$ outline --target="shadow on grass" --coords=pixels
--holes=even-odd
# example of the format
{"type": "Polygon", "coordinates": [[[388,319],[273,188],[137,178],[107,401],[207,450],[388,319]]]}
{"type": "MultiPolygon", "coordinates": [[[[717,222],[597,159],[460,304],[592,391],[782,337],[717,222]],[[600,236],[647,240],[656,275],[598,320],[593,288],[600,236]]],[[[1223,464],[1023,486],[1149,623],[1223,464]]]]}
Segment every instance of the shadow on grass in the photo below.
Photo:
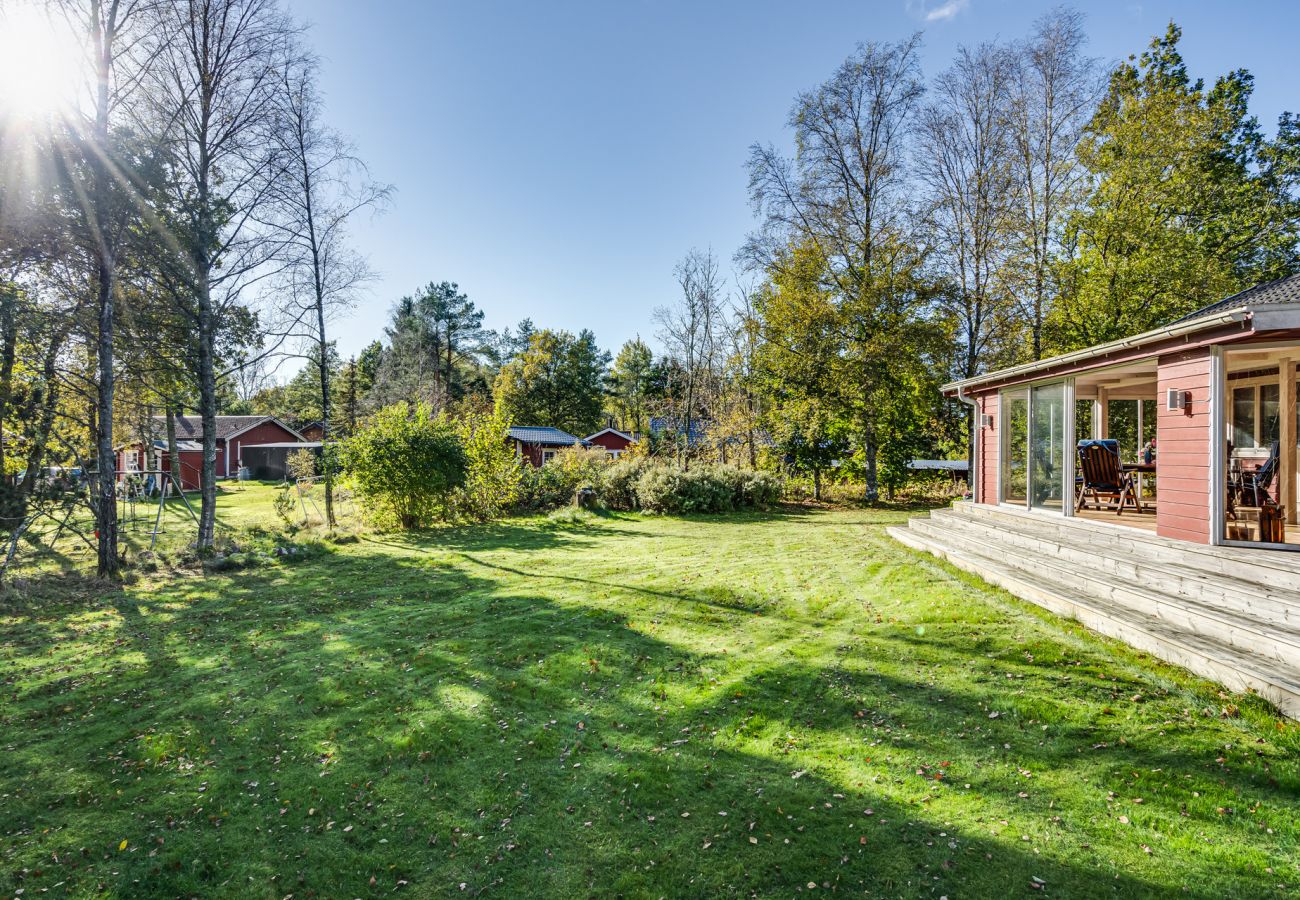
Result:
{"type": "MultiPolygon", "coordinates": [[[[729,677],[721,654],[695,651],[631,625],[629,614],[577,603],[596,586],[685,608],[697,603],[747,614],[746,596],[729,606],[713,591],[657,591],[574,576],[540,575],[482,557],[491,551],[578,549],[621,532],[504,525],[440,531],[316,560],[310,567],[273,568],[175,586],[159,596],[127,588],[109,599],[123,621],[101,666],[79,671],[75,657],[41,661],[67,634],[42,638],[19,634],[6,646],[68,675],[56,691],[13,685],[3,708],[7,753],[0,760],[0,793],[7,794],[0,889],[34,894],[61,881],[70,893],[161,894],[380,896],[407,884],[418,893],[525,895],[789,894],[810,885],[891,895],[1001,895],[1045,885],[1048,893],[1073,896],[1163,896],[1172,888],[1118,869],[1100,854],[1090,862],[1060,860],[1051,851],[1054,809],[1069,817],[1068,799],[1037,790],[1030,803],[1045,821],[1029,842],[945,823],[928,805],[970,783],[994,818],[1027,804],[976,770],[939,782],[900,764],[898,777],[918,783],[915,803],[893,801],[854,772],[853,760],[889,727],[890,748],[940,760],[966,752],[956,731],[970,721],[990,743],[1013,741],[1040,767],[1069,769],[1074,759],[1033,748],[1025,719],[989,720],[987,710],[1009,700],[998,669],[984,689],[961,692],[880,672],[872,660],[898,655],[892,632],[841,648],[838,667],[813,667],[787,652],[779,664],[729,677]],[[815,769],[806,770],[797,743],[815,732],[826,742],[815,769]],[[473,566],[445,565],[423,550],[450,552],[473,566]],[[549,597],[541,583],[573,587],[549,597]]],[[[1129,765],[1201,773],[1201,763],[1142,747],[1129,765]]],[[[966,669],[971,657],[937,635],[922,648],[966,669]]],[[[1187,872],[1189,896],[1221,896],[1206,859],[1204,882],[1187,872]]],[[[1255,785],[1232,773],[1215,773],[1243,792],[1255,785]]]]}

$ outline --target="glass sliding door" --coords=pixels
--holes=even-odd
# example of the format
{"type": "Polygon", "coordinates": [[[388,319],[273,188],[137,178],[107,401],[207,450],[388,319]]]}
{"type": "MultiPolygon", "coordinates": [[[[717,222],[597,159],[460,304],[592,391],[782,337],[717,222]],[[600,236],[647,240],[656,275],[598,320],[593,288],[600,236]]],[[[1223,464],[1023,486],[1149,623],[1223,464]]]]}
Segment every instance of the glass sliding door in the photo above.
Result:
{"type": "Polygon", "coordinates": [[[1033,387],[1030,411],[1029,458],[1029,483],[1031,507],[1058,510],[1063,509],[1063,486],[1065,462],[1065,385],[1061,383],[1033,387]]]}
{"type": "Polygon", "coordinates": [[[1028,433],[1029,415],[1028,392],[1024,390],[1002,392],[1000,401],[1002,442],[1001,447],[1001,502],[1024,505],[1028,496],[1028,433]]]}

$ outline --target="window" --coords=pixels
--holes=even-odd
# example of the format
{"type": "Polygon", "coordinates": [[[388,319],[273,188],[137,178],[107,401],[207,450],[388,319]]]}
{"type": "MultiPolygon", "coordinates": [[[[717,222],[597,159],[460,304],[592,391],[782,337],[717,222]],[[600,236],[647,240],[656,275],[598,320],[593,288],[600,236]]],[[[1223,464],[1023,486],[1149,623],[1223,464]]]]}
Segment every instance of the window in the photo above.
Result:
{"type": "Polygon", "coordinates": [[[1270,447],[1273,441],[1278,440],[1280,435],[1280,423],[1279,419],[1280,405],[1280,386],[1276,384],[1264,384],[1259,387],[1259,401],[1260,407],[1259,416],[1260,424],[1259,447],[1270,447]]]}
{"type": "Polygon", "coordinates": [[[1234,449],[1268,448],[1280,435],[1280,386],[1274,382],[1240,387],[1232,389],[1232,432],[1234,449]]]}
{"type": "Polygon", "coordinates": [[[543,465],[551,461],[556,455],[558,451],[552,450],[542,450],[542,461],[543,465]]]}
{"type": "Polygon", "coordinates": [[[1236,449],[1259,447],[1256,432],[1256,397],[1257,389],[1253,387],[1239,387],[1232,390],[1232,424],[1233,444],[1236,449]]]}

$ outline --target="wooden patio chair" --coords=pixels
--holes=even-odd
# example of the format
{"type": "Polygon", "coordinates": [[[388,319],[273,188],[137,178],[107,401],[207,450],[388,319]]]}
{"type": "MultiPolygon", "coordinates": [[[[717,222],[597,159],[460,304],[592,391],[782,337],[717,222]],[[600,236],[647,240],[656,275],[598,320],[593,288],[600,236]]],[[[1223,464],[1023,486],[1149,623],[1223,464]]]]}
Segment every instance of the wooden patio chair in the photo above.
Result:
{"type": "Polygon", "coordinates": [[[1083,480],[1076,499],[1076,511],[1085,508],[1088,500],[1092,500],[1098,510],[1103,509],[1102,500],[1108,500],[1119,516],[1130,503],[1134,511],[1140,512],[1140,505],[1132,475],[1123,471],[1121,467],[1117,440],[1087,440],[1078,442],[1079,470],[1083,480]]]}
{"type": "Polygon", "coordinates": [[[1270,491],[1272,483],[1277,474],[1279,461],[1280,441],[1272,441],[1269,456],[1265,463],[1253,472],[1243,473],[1240,490],[1242,505],[1246,505],[1247,497],[1251,501],[1249,505],[1261,508],[1270,498],[1270,491]]]}

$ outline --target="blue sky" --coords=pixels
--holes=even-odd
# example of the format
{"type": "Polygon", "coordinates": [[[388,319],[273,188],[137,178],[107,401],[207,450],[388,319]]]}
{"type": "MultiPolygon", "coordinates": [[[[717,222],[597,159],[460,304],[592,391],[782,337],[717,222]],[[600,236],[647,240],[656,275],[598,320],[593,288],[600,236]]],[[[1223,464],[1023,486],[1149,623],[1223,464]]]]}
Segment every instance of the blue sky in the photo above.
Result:
{"type": "MultiPolygon", "coordinates": [[[[611,352],[636,334],[653,339],[652,310],[674,298],[673,265],[691,247],[712,247],[727,264],[753,223],[747,201],[744,162],[751,142],[787,142],[784,123],[793,95],[824,80],[861,40],[894,40],[923,29],[927,75],[944,69],[958,44],[1020,37],[1049,3],[1002,0],[859,0],[855,2],[629,2],[526,2],[387,0],[289,0],[294,13],[311,24],[311,43],[325,59],[322,81],[331,122],[355,142],[377,178],[397,186],[394,203],[385,216],[357,221],[354,240],[380,274],[362,304],[334,330],[345,357],[380,336],[392,301],[431,280],[456,280],[498,329],[529,315],[539,327],[590,328],[611,352]]],[[[1282,109],[1297,109],[1296,11],[1290,3],[1126,2],[1092,1],[1075,5],[1086,11],[1091,53],[1112,62],[1139,50],[1173,18],[1184,28],[1183,50],[1192,74],[1208,80],[1234,67],[1248,67],[1257,78],[1253,109],[1270,132],[1282,109]]]]}

